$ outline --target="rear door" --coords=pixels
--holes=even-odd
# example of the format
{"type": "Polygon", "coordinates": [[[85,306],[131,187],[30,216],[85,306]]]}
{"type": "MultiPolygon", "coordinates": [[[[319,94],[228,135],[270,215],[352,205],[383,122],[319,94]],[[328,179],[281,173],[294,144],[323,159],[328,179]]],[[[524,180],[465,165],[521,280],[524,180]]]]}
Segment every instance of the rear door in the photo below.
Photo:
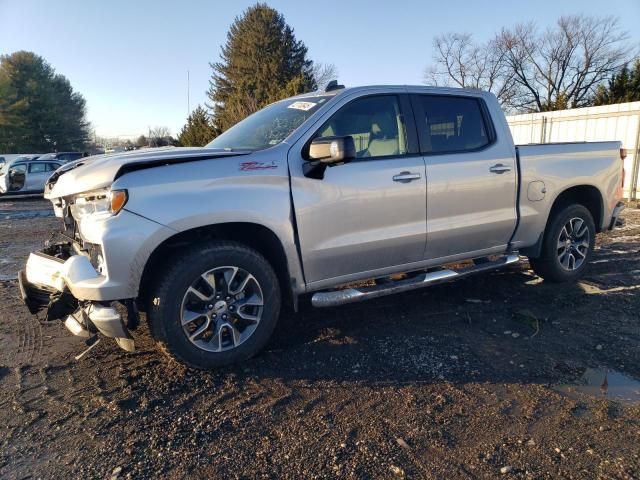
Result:
{"type": "Polygon", "coordinates": [[[306,282],[313,288],[357,277],[372,276],[381,270],[423,260],[426,237],[426,189],[424,160],[418,151],[416,132],[408,96],[404,94],[381,94],[361,97],[351,100],[299,141],[290,152],[291,186],[306,282]],[[305,177],[302,171],[305,147],[314,137],[353,136],[358,157],[348,163],[327,168],[322,180],[305,177]]]}
{"type": "Polygon", "coordinates": [[[470,96],[416,94],[412,96],[421,150],[425,157],[427,176],[427,243],[425,258],[430,259],[453,256],[497,253],[505,250],[516,225],[516,191],[517,185],[515,153],[505,139],[498,139],[485,104],[481,98],[470,96]]]}

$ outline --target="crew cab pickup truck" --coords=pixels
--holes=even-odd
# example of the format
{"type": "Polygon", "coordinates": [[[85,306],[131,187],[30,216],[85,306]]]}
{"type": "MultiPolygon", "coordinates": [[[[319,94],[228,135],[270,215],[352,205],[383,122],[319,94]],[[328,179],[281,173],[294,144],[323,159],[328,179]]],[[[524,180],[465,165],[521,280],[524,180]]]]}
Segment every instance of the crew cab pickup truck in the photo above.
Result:
{"type": "Polygon", "coordinates": [[[613,228],[622,208],[623,151],[619,142],[608,142],[515,146],[500,106],[493,94],[471,90],[401,86],[343,87],[332,82],[327,89],[276,102],[235,125],[203,148],[175,148],[128,152],[84,159],[61,166],[47,182],[45,193],[65,228],[39,251],[32,253],[19,277],[23,298],[33,313],[46,308],[48,320],[62,319],[70,331],[92,344],[99,335],[114,338],[126,351],[136,348],[131,332],[138,326],[139,311],[145,311],[152,335],[166,355],[191,367],[207,369],[247,359],[261,350],[275,330],[283,301],[297,308],[299,296],[309,295],[315,307],[331,307],[453,280],[470,274],[505,267],[527,256],[534,271],[549,282],[573,281],[583,273],[592,254],[596,233],[613,228]]]}

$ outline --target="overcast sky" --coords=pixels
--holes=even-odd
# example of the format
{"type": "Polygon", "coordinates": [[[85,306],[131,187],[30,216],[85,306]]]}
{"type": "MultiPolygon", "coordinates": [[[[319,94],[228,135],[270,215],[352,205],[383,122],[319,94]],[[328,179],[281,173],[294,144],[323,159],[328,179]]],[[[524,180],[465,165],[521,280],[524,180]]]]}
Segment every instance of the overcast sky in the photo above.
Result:
{"type": "MultiPolygon", "coordinates": [[[[187,70],[190,74],[191,109],[204,101],[211,71],[208,63],[217,60],[229,25],[253,1],[162,1],[0,0],[0,55],[27,49],[41,55],[60,73],[64,74],[87,101],[89,119],[100,136],[135,136],[146,133],[148,126],[167,126],[175,136],[187,117],[187,70]]],[[[424,69],[431,59],[433,36],[450,31],[469,32],[482,41],[502,27],[533,20],[543,27],[551,25],[561,15],[575,14],[600,15],[604,13],[618,16],[636,44],[640,44],[640,0],[540,0],[374,1],[324,0],[311,3],[300,0],[280,0],[266,2],[283,13],[299,39],[306,43],[311,60],[336,64],[340,82],[349,86],[369,84],[418,84],[422,82],[424,69]]]]}

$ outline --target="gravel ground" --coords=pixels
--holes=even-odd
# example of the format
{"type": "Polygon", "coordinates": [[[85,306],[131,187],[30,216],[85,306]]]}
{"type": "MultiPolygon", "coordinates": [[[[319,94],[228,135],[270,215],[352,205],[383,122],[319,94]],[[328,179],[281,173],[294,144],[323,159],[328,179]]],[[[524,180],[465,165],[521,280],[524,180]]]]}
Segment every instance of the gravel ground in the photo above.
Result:
{"type": "MultiPolygon", "coordinates": [[[[73,359],[84,347],[58,323],[38,323],[19,302],[15,272],[29,252],[47,239],[57,219],[42,216],[48,205],[40,200],[0,202],[0,478],[448,478],[640,478],[640,404],[613,398],[619,373],[640,380],[640,209],[627,208],[624,228],[599,236],[594,263],[581,283],[559,287],[540,282],[525,262],[508,270],[351,306],[321,310],[311,308],[306,298],[299,313],[285,312],[275,336],[265,353],[244,365],[213,372],[195,372],[166,362],[154,349],[145,324],[135,334],[138,351],[128,355],[106,338],[80,362],[73,359]],[[592,395],[572,386],[587,372],[602,372],[610,368],[609,385],[591,387],[592,395]]],[[[626,393],[632,400],[640,397],[640,384],[629,384],[626,393]]]]}

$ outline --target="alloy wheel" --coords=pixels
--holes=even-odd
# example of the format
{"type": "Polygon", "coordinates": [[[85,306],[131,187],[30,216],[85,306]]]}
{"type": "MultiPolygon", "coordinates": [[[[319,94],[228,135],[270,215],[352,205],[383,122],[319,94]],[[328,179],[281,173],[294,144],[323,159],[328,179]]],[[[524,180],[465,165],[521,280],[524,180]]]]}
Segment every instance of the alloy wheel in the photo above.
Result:
{"type": "Polygon", "coordinates": [[[255,277],[244,269],[234,266],[222,266],[207,271],[194,280],[184,294],[181,306],[181,324],[184,332],[190,342],[200,349],[210,352],[219,352],[236,348],[247,340],[257,328],[262,316],[264,299],[261,286],[255,277]]]}
{"type": "Polygon", "coordinates": [[[567,222],[561,230],[557,242],[557,253],[559,262],[563,269],[570,271],[574,271],[580,268],[583,264],[589,251],[590,243],[590,234],[588,226],[584,219],[577,217],[573,217],[567,222]]]}

